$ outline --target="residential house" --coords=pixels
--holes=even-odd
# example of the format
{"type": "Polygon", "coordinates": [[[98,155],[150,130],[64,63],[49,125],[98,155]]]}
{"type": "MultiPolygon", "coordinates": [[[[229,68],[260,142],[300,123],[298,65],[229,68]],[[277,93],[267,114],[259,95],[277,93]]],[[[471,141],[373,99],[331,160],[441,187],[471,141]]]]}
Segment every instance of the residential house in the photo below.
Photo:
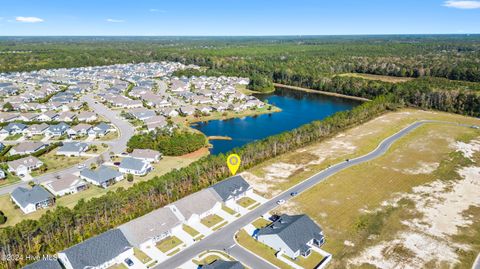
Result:
{"type": "Polygon", "coordinates": [[[43,165],[43,164],[44,163],[37,158],[32,156],[28,156],[23,158],[8,162],[7,164],[8,166],[8,171],[16,174],[17,175],[24,175],[30,172],[39,168],[43,165]]]}
{"type": "Polygon", "coordinates": [[[58,119],[59,114],[57,112],[53,111],[48,111],[39,115],[37,118],[38,121],[48,122],[49,121],[54,121],[58,119]]]}
{"type": "Polygon", "coordinates": [[[177,215],[178,218],[182,220],[186,223],[190,225],[194,225],[200,221],[201,219],[214,214],[221,209],[221,199],[212,189],[208,188],[199,191],[181,199],[167,206],[171,208],[173,213],[177,215]]]}
{"type": "Polygon", "coordinates": [[[49,126],[49,125],[45,123],[40,123],[42,124],[34,124],[29,126],[24,132],[27,137],[30,137],[36,135],[42,135],[46,131],[49,126]]]}
{"type": "Polygon", "coordinates": [[[182,221],[178,219],[176,215],[168,208],[164,207],[153,211],[141,217],[135,219],[118,227],[123,233],[131,245],[140,249],[145,249],[153,245],[178,231],[182,230],[182,221]]]}
{"type": "Polygon", "coordinates": [[[248,195],[249,194],[253,193],[253,189],[247,181],[240,175],[234,176],[221,181],[211,187],[220,197],[224,203],[228,206],[233,206],[237,200],[248,195]]]}
{"type": "Polygon", "coordinates": [[[5,170],[4,172],[1,168],[0,170],[0,179],[2,180],[6,178],[6,175],[5,170]]]}
{"type": "Polygon", "coordinates": [[[98,269],[109,268],[114,265],[122,263],[127,258],[133,255],[133,248],[127,239],[119,229],[113,229],[86,240],[76,245],[58,253],[58,258],[66,269],[98,268],[98,269]]]}
{"type": "Polygon", "coordinates": [[[80,178],[94,185],[100,186],[106,188],[111,185],[123,179],[123,174],[111,168],[105,166],[101,166],[97,170],[83,169],[80,173],[80,178]]]}
{"type": "Polygon", "coordinates": [[[159,161],[161,157],[161,153],[157,151],[149,149],[134,149],[130,155],[130,157],[142,160],[143,161],[151,163],[153,162],[157,162],[159,161]]]}
{"type": "Polygon", "coordinates": [[[18,187],[10,194],[12,201],[16,203],[25,214],[31,213],[41,208],[45,208],[50,206],[54,204],[55,200],[52,194],[51,194],[46,190],[42,187],[38,185],[36,185],[29,189],[22,187],[18,187]]]}
{"type": "Polygon", "coordinates": [[[24,131],[28,126],[22,123],[10,123],[6,126],[1,130],[0,129],[0,134],[14,135],[18,134],[22,134],[24,131]]]}
{"type": "Polygon", "coordinates": [[[18,116],[17,120],[28,122],[33,121],[37,120],[36,119],[39,115],[40,114],[32,113],[22,113],[18,116]]]}
{"type": "Polygon", "coordinates": [[[74,121],[77,116],[74,112],[66,111],[61,113],[60,114],[57,119],[59,121],[67,122],[71,122],[74,121]]]}
{"type": "Polygon", "coordinates": [[[60,263],[57,259],[51,258],[53,259],[42,259],[30,264],[22,268],[24,269],[63,269],[63,268],[60,263]]]}
{"type": "Polygon", "coordinates": [[[88,188],[87,183],[82,180],[78,177],[72,174],[61,174],[57,179],[43,183],[43,186],[48,190],[55,196],[63,196],[67,194],[72,194],[84,190],[88,188]]]}
{"type": "Polygon", "coordinates": [[[97,114],[93,112],[88,111],[84,111],[80,113],[79,113],[77,117],[78,121],[87,122],[93,122],[97,120],[98,118],[97,114]]]}
{"type": "Polygon", "coordinates": [[[145,120],[154,116],[156,116],[156,113],[152,110],[147,109],[143,108],[138,108],[128,111],[128,112],[131,116],[137,119],[141,120],[145,120]]]}
{"type": "Polygon", "coordinates": [[[1,142],[0,143],[0,152],[1,152],[5,149],[5,145],[1,142]]]}
{"type": "Polygon", "coordinates": [[[88,131],[88,135],[91,136],[101,137],[106,135],[110,130],[111,129],[110,125],[107,124],[102,122],[102,123],[99,124],[95,126],[88,131]]]}
{"type": "Polygon", "coordinates": [[[49,136],[61,136],[66,133],[69,128],[70,130],[70,126],[67,124],[63,122],[59,123],[58,124],[49,126],[45,131],[45,134],[49,136]]]}
{"type": "Polygon", "coordinates": [[[9,122],[10,122],[18,118],[18,114],[14,113],[0,113],[0,123],[9,122]]]}
{"type": "Polygon", "coordinates": [[[72,138],[86,136],[88,133],[92,128],[93,127],[89,124],[79,124],[74,126],[73,126],[69,129],[67,131],[68,136],[72,138]]]}
{"type": "Polygon", "coordinates": [[[47,144],[37,141],[29,142],[31,141],[27,142],[22,142],[18,144],[11,148],[10,153],[12,155],[18,154],[23,155],[31,154],[47,147],[47,144]]]}
{"type": "Polygon", "coordinates": [[[80,156],[82,153],[87,151],[89,147],[87,143],[79,142],[66,142],[57,150],[56,155],[73,156],[80,156]]]}
{"type": "Polygon", "coordinates": [[[136,158],[126,157],[127,158],[123,158],[119,166],[119,172],[126,174],[140,175],[141,176],[145,175],[153,169],[149,162],[141,160],[136,158]]]}
{"type": "Polygon", "coordinates": [[[209,264],[203,265],[202,264],[201,269],[244,269],[245,267],[238,261],[226,261],[219,259],[218,259],[213,262],[209,264]]]}
{"type": "Polygon", "coordinates": [[[183,115],[187,115],[185,116],[192,115],[195,113],[195,108],[191,106],[184,106],[180,108],[180,113],[183,115]]]}
{"type": "Polygon", "coordinates": [[[322,229],[311,219],[306,214],[298,215],[290,215],[282,214],[279,218],[269,225],[260,229],[255,235],[258,241],[261,242],[287,256],[294,259],[301,255],[301,256],[306,257],[310,255],[312,246],[319,247],[324,244],[325,240],[322,229]]]}

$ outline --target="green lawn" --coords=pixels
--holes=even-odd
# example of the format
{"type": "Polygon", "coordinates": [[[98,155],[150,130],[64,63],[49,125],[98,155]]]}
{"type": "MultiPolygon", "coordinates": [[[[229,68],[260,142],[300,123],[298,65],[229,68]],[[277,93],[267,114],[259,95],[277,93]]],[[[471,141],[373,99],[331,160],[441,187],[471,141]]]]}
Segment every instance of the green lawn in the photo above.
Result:
{"type": "Polygon", "coordinates": [[[161,251],[165,253],[179,246],[184,243],[180,240],[180,239],[174,236],[169,236],[168,238],[164,239],[156,244],[156,247],[161,251]]]}
{"type": "Polygon", "coordinates": [[[268,226],[271,222],[267,220],[266,220],[263,218],[259,218],[253,222],[252,221],[252,225],[256,227],[257,229],[262,228],[268,226]]]}
{"type": "Polygon", "coordinates": [[[117,264],[109,267],[108,269],[128,269],[128,268],[125,264],[121,263],[122,264],[117,264]]]}
{"type": "Polygon", "coordinates": [[[118,138],[118,131],[110,131],[110,132],[105,135],[105,136],[98,138],[99,141],[106,141],[113,140],[118,138]]]}
{"type": "Polygon", "coordinates": [[[15,141],[19,139],[21,136],[22,138],[22,134],[14,134],[16,135],[11,135],[7,136],[4,140],[9,141],[15,141]]]}
{"type": "Polygon", "coordinates": [[[195,237],[200,234],[199,232],[190,226],[184,224],[183,226],[183,230],[189,234],[190,236],[195,237]]]}
{"type": "Polygon", "coordinates": [[[223,218],[215,214],[208,216],[202,219],[201,222],[204,225],[210,228],[223,221],[223,218]]]}
{"type": "Polygon", "coordinates": [[[43,135],[34,135],[30,137],[29,140],[35,141],[39,141],[43,139],[44,138],[46,137],[43,135]]]}
{"type": "Polygon", "coordinates": [[[20,178],[10,173],[11,172],[4,171],[6,175],[6,178],[4,179],[0,179],[0,186],[4,186],[7,185],[20,181],[20,178]]]}
{"type": "Polygon", "coordinates": [[[242,198],[238,200],[237,199],[237,204],[241,205],[242,207],[247,208],[251,206],[256,203],[256,201],[249,197],[244,197],[242,198]]]}
{"type": "MultiPolygon", "coordinates": [[[[70,157],[58,155],[56,155],[57,150],[52,150],[50,152],[39,157],[38,158],[46,165],[47,169],[46,173],[51,172],[72,166],[76,165],[81,162],[88,159],[88,157],[70,157]]],[[[32,171],[31,175],[34,177],[37,176],[41,174],[40,170],[35,170],[37,171],[32,171]]]]}
{"type": "Polygon", "coordinates": [[[227,222],[229,221],[225,221],[221,223],[214,228],[212,229],[215,231],[219,230],[220,229],[229,223],[227,222]]]}
{"type": "Polygon", "coordinates": [[[198,265],[207,265],[212,263],[217,260],[222,259],[218,256],[213,254],[208,254],[208,255],[200,260],[198,259],[193,259],[192,262],[198,265]]]}
{"type": "Polygon", "coordinates": [[[223,210],[231,215],[235,216],[237,213],[238,212],[236,212],[232,209],[224,205],[222,205],[222,210],[223,210]]]}
{"type": "Polygon", "coordinates": [[[134,248],[134,256],[138,259],[143,263],[146,264],[148,263],[153,259],[140,250],[136,248],[134,248]]]}

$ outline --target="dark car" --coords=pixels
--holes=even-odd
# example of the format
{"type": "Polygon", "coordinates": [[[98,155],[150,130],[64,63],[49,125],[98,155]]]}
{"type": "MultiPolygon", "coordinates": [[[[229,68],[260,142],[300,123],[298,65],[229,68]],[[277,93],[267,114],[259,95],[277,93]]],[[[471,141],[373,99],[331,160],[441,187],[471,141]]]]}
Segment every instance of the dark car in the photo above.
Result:
{"type": "Polygon", "coordinates": [[[289,194],[293,197],[299,194],[297,193],[299,192],[292,192],[289,194]]]}
{"type": "Polygon", "coordinates": [[[132,265],[133,267],[134,263],[131,259],[127,258],[124,260],[127,265],[131,267],[132,265]]]}
{"type": "Polygon", "coordinates": [[[116,166],[119,166],[120,164],[120,162],[114,162],[115,167],[116,166]]]}

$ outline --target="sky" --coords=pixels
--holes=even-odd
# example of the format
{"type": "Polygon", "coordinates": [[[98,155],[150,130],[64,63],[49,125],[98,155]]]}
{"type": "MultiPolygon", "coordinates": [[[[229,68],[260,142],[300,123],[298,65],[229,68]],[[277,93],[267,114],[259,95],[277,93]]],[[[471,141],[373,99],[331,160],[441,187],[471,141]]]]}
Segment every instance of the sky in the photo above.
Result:
{"type": "Polygon", "coordinates": [[[87,36],[103,35],[114,36],[228,36],[299,35],[353,35],[376,34],[451,34],[480,33],[480,1],[440,0],[216,0],[80,0],[0,0],[0,36],[50,36],[54,35],[87,36]]]}

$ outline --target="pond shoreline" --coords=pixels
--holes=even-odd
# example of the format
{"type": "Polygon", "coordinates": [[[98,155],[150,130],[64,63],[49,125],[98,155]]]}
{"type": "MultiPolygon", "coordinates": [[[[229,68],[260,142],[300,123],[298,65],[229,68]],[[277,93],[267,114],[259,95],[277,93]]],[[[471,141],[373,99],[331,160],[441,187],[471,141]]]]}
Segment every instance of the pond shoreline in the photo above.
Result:
{"type": "Polygon", "coordinates": [[[280,88],[284,88],[292,90],[302,91],[310,93],[314,93],[326,95],[336,97],[349,99],[366,102],[367,101],[371,101],[371,100],[366,98],[353,96],[336,93],[324,91],[316,90],[300,87],[287,85],[276,83],[274,83],[274,86],[280,88]]]}

